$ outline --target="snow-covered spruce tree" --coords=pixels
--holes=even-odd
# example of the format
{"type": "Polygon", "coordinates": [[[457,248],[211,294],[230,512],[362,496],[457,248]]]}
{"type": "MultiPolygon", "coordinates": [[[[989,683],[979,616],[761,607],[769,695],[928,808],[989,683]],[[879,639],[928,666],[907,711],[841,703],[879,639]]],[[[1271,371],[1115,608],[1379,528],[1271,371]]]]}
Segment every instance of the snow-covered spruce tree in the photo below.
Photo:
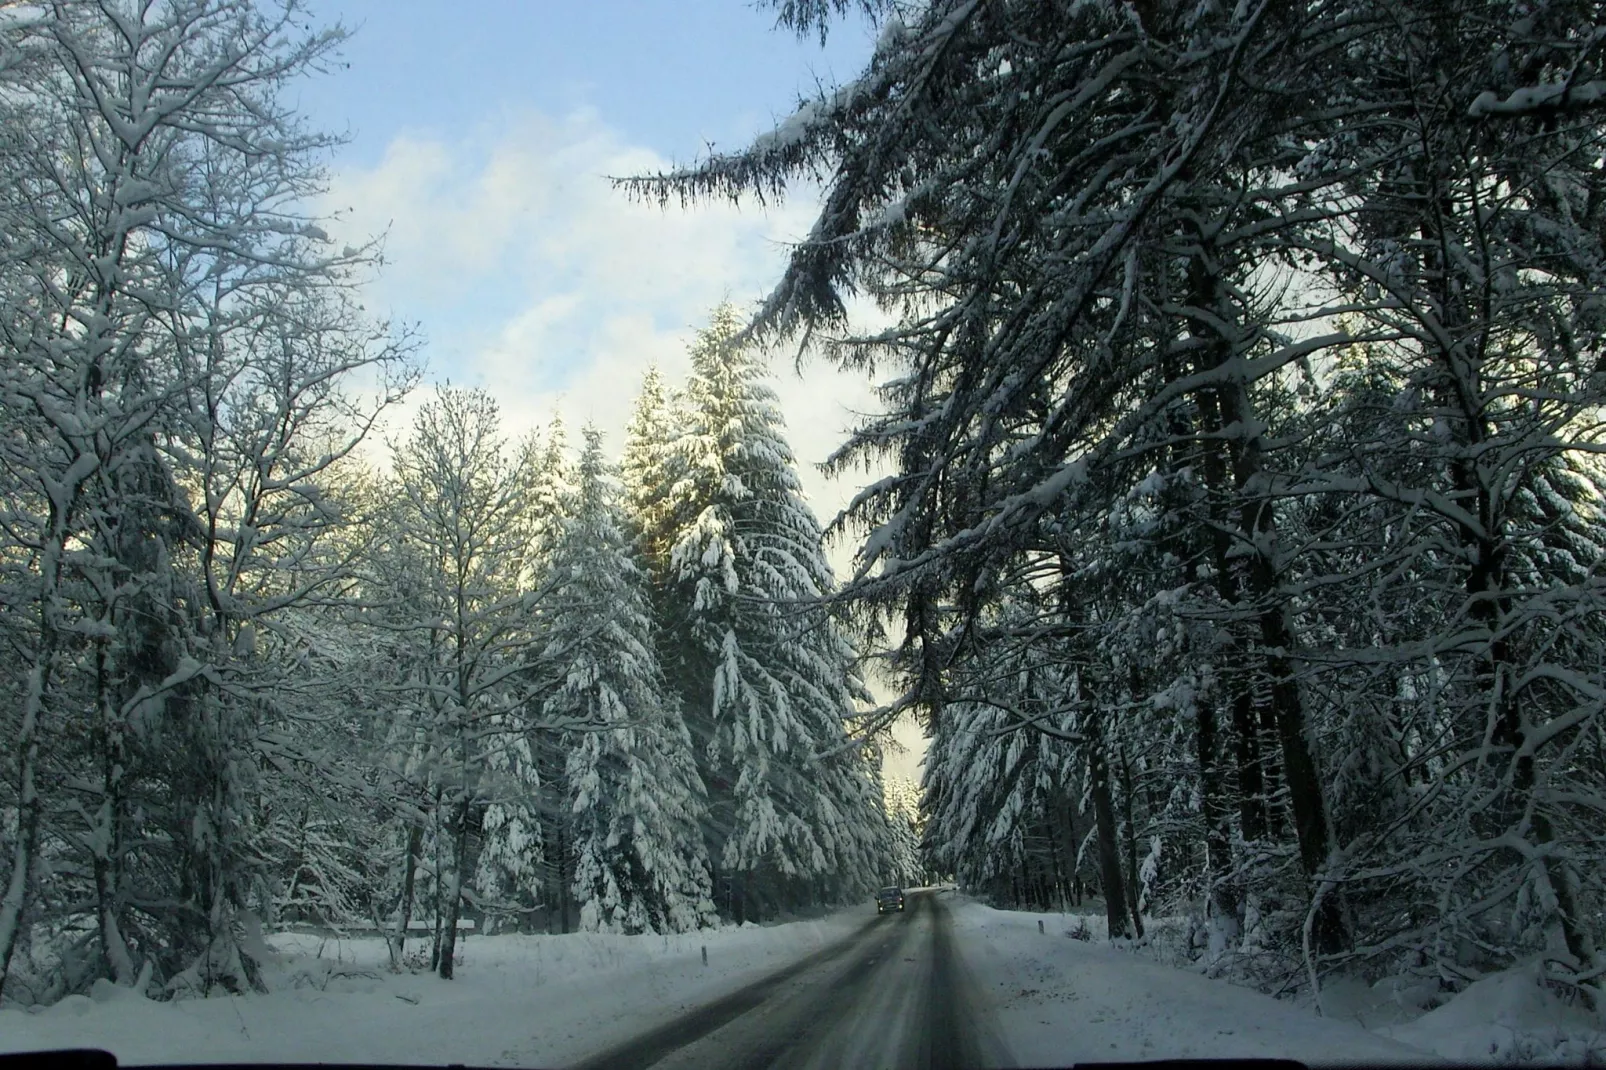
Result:
{"type": "MultiPolygon", "coordinates": [[[[528,810],[540,826],[541,849],[535,868],[537,899],[542,904],[548,932],[570,932],[578,921],[573,893],[576,861],[574,815],[566,774],[567,760],[577,737],[560,725],[546,725],[542,711],[543,696],[563,684],[566,672],[561,664],[552,664],[537,656],[527,674],[527,699],[523,713],[537,788],[517,803],[528,810]]],[[[552,558],[567,529],[567,514],[576,499],[576,477],[565,424],[555,415],[539,448],[531,451],[532,465],[526,481],[534,505],[526,537],[531,547],[531,583],[536,587],[561,579],[551,572],[552,558]]]]}
{"type": "Polygon", "coordinates": [[[703,830],[706,819],[704,793],[677,698],[667,687],[657,663],[646,578],[625,530],[616,479],[603,458],[600,432],[587,427],[576,475],[577,481],[550,564],[555,589],[544,617],[543,662],[558,683],[542,700],[543,729],[566,732],[569,746],[565,779],[574,845],[573,891],[583,930],[629,933],[686,931],[711,924],[715,920],[703,830]]]}
{"type": "Polygon", "coordinates": [[[637,545],[652,578],[655,590],[666,587],[674,532],[671,493],[678,477],[671,399],[659,369],[655,365],[646,372],[627,427],[625,448],[619,464],[624,484],[624,502],[637,545]]]}
{"type": "MultiPolygon", "coordinates": [[[[786,908],[859,894],[873,883],[886,841],[879,796],[847,736],[847,724],[864,692],[854,670],[854,652],[820,601],[833,585],[817,523],[804,502],[773,394],[758,355],[736,341],[742,324],[729,306],[720,308],[692,347],[692,375],[678,400],[672,456],[658,468],[674,477],[663,507],[674,530],[663,594],[665,669],[684,705],[709,799],[708,846],[716,874],[716,904],[736,919],[766,916],[786,908]]],[[[641,473],[629,473],[630,485],[640,486],[641,473]]]]}
{"type": "MultiPolygon", "coordinates": [[[[657,366],[651,366],[646,373],[633,406],[620,465],[626,521],[647,579],[647,589],[653,620],[660,625],[653,630],[654,649],[669,692],[682,702],[691,691],[690,680],[680,676],[686,652],[672,628],[666,627],[675,611],[670,554],[676,534],[672,494],[678,474],[670,393],[657,366]]],[[[693,746],[697,754],[706,749],[706,737],[693,746]]]]}
{"type": "Polygon", "coordinates": [[[159,5],[57,3],[4,21],[7,76],[24,76],[5,96],[5,249],[0,254],[0,325],[7,353],[0,376],[11,486],[8,560],[32,560],[32,577],[14,605],[27,662],[8,803],[20,814],[0,903],[0,987],[15,983],[19,938],[42,940],[26,951],[24,999],[48,999],[98,976],[240,987],[255,983],[254,961],[240,944],[265,904],[252,782],[261,764],[264,698],[284,650],[259,647],[260,622],[281,621],[337,591],[340,568],[330,540],[341,511],[318,493],[317,478],[359,439],[373,412],[339,396],[342,372],[394,364],[402,354],[370,336],[345,293],[367,252],[336,252],[304,208],[321,188],[320,160],[332,139],[303,129],[279,96],[286,82],[319,63],[339,37],[309,30],[298,5],[189,0],[159,5]],[[43,899],[94,906],[93,940],[80,949],[78,906],[29,915],[43,899]],[[273,431],[217,454],[218,438],[261,425],[273,431]],[[239,409],[243,386],[260,376],[281,387],[239,409]],[[41,784],[72,785],[44,798],[41,784]]]}
{"type": "Polygon", "coordinates": [[[904,778],[891,776],[884,785],[884,804],[891,829],[891,861],[888,871],[890,879],[903,886],[927,884],[927,867],[922,852],[923,821],[919,811],[919,790],[917,785],[904,778]]]}

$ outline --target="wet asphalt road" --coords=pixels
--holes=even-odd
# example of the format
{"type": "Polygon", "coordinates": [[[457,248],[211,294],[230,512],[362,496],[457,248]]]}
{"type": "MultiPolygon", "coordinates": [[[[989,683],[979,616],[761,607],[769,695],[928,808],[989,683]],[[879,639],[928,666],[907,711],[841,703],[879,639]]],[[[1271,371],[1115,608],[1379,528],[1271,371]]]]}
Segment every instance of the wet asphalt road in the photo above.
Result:
{"type": "Polygon", "coordinates": [[[975,1011],[979,1003],[953,948],[947,907],[939,892],[912,892],[905,912],[871,917],[864,926],[844,940],[715,1002],[597,1056],[582,1065],[589,1068],[705,1068],[770,1067],[791,1070],[848,1066],[908,1070],[939,1070],[1012,1064],[1010,1058],[975,1011]]]}

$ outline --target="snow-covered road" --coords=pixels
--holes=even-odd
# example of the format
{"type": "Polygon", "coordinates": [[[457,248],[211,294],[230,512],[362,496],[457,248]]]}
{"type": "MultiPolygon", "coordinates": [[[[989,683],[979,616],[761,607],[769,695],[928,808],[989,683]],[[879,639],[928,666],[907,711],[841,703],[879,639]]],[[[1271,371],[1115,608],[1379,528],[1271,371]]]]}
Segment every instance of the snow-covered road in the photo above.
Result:
{"type": "Polygon", "coordinates": [[[379,940],[320,947],[289,941],[270,994],[156,1004],[107,984],[36,1013],[0,1010],[0,1051],[97,1046],[113,1051],[122,1063],[258,1061],[419,1063],[515,1066],[881,1066],[885,1067],[1062,1066],[1077,1062],[1197,1057],[1293,1057],[1311,1064],[1432,1062],[1432,1056],[1359,1027],[1230,984],[1155,964],[1104,945],[1067,939],[1062,917],[997,911],[943,892],[912,893],[908,913],[878,918],[868,904],[818,921],[661,937],[554,936],[470,938],[458,981],[385,971],[379,940]]]}
{"type": "Polygon", "coordinates": [[[1014,1065],[984,1016],[976,1015],[982,1001],[953,951],[948,911],[936,892],[910,892],[907,911],[877,918],[823,954],[713,1005],[680,1024],[659,1029],[596,1056],[587,1067],[605,1070],[777,1067],[805,1070],[849,1066],[947,1068],[1014,1065]]]}
{"type": "Polygon", "coordinates": [[[588,1068],[672,1069],[758,1067],[814,1068],[857,1065],[916,1070],[943,1070],[950,1067],[1066,1066],[1074,1063],[1182,1058],[1295,1058],[1308,1063],[1391,1065],[1438,1061],[1428,1053],[1239,987],[1159,965],[1106,946],[1066,939],[1061,917],[991,910],[943,891],[911,892],[909,913],[876,920],[800,966],[592,1058],[588,1068]]]}

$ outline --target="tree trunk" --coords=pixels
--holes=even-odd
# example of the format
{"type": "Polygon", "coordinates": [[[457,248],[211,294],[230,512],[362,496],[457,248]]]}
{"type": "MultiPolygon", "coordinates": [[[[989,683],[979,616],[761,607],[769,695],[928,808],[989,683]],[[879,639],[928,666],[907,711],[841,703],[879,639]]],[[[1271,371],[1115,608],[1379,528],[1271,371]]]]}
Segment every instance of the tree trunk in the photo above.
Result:
{"type": "Polygon", "coordinates": [[[42,661],[37,661],[30,671],[24,699],[22,720],[17,742],[19,758],[19,829],[13,848],[12,867],[4,898],[0,902],[0,996],[3,994],[29,893],[39,828],[40,806],[36,785],[36,773],[39,755],[38,720],[47,675],[42,661]]]}
{"type": "Polygon", "coordinates": [[[562,933],[567,934],[571,932],[572,873],[569,860],[574,851],[569,841],[567,826],[561,826],[558,833],[558,856],[560,927],[562,933]]]}
{"type": "Polygon", "coordinates": [[[450,879],[445,882],[446,888],[443,915],[441,922],[441,948],[439,956],[439,977],[448,980],[453,979],[455,954],[462,899],[462,875],[466,860],[469,802],[468,792],[464,791],[456,806],[452,820],[452,863],[450,879]]]}
{"type": "Polygon", "coordinates": [[[1078,839],[1076,833],[1073,804],[1062,786],[1057,789],[1059,845],[1062,858],[1062,871],[1068,894],[1076,905],[1080,905],[1080,885],[1077,858],[1078,839]]]}
{"type": "Polygon", "coordinates": [[[96,891],[98,929],[104,964],[110,976],[120,985],[133,986],[137,975],[131,953],[123,936],[121,923],[123,810],[123,777],[126,763],[124,740],[112,679],[111,656],[105,640],[96,643],[97,745],[101,759],[101,800],[95,819],[95,842],[92,852],[92,868],[96,891]]]}
{"type": "MultiPolygon", "coordinates": [[[[1105,901],[1110,939],[1125,938],[1130,932],[1127,922],[1126,898],[1121,872],[1116,823],[1107,767],[1102,751],[1102,743],[1095,730],[1087,745],[1087,758],[1097,834],[1101,888],[1105,901]]],[[[1090,724],[1096,729],[1097,712],[1089,716],[1090,724]]]]}
{"type": "Polygon", "coordinates": [[[1125,833],[1125,853],[1127,867],[1125,877],[1126,902],[1131,914],[1132,930],[1135,936],[1140,939],[1144,936],[1140,904],[1140,881],[1138,869],[1138,852],[1133,810],[1133,789],[1130,764],[1123,744],[1120,750],[1121,787],[1125,833]]]}
{"type": "MultiPolygon", "coordinates": [[[[1306,735],[1306,723],[1301,694],[1287,653],[1294,645],[1271,563],[1263,552],[1254,557],[1250,572],[1253,591],[1261,605],[1258,615],[1266,667],[1271,678],[1271,710],[1280,745],[1283,774],[1287,787],[1302,866],[1308,877],[1315,878],[1325,866],[1329,855],[1329,833],[1324,794],[1318,769],[1306,735]]],[[[1323,896],[1313,930],[1315,950],[1326,955],[1341,950],[1347,942],[1341,903],[1335,890],[1323,896]]],[[[1269,501],[1255,508],[1245,507],[1246,537],[1258,545],[1271,546],[1275,539],[1269,501]]]]}
{"type": "Polygon", "coordinates": [[[1050,843],[1049,857],[1052,880],[1050,888],[1050,907],[1056,900],[1061,913],[1064,913],[1068,900],[1068,882],[1062,863],[1061,852],[1052,837],[1050,843]]]}
{"type": "Polygon", "coordinates": [[[1268,833],[1267,793],[1253,695],[1246,684],[1234,689],[1231,699],[1231,710],[1238,808],[1241,829],[1244,840],[1253,843],[1265,839],[1268,833]]]}
{"type": "Polygon", "coordinates": [[[59,588],[61,555],[65,544],[65,518],[60,504],[52,502],[50,532],[40,562],[40,620],[39,643],[25,685],[20,721],[14,749],[18,757],[18,830],[12,853],[12,864],[5,894],[0,900],[0,996],[4,991],[28,901],[39,833],[41,804],[36,783],[39,760],[39,724],[59,645],[59,635],[52,606],[59,588]]]}
{"type": "Polygon", "coordinates": [[[395,943],[399,966],[405,961],[405,945],[412,916],[416,886],[416,871],[421,853],[423,828],[420,820],[414,819],[409,825],[404,861],[405,868],[401,900],[398,909],[399,920],[395,943]]]}
{"type": "Polygon", "coordinates": [[[1212,960],[1225,951],[1238,935],[1240,902],[1237,890],[1227,879],[1232,867],[1229,810],[1218,763],[1215,708],[1209,701],[1196,701],[1196,740],[1202,790],[1202,817],[1205,827],[1207,898],[1209,909],[1210,952],[1212,960]]]}
{"type": "MultiPolygon", "coordinates": [[[[1196,466],[1202,470],[1206,491],[1205,508],[1210,524],[1178,523],[1164,541],[1182,565],[1183,580],[1190,588],[1203,590],[1208,582],[1201,566],[1207,552],[1213,568],[1212,584],[1225,605],[1236,604],[1237,592],[1223,503],[1227,484],[1224,442],[1211,434],[1199,439],[1200,430],[1219,431],[1220,422],[1213,395],[1206,391],[1191,414],[1186,407],[1174,406],[1168,411],[1169,433],[1176,444],[1166,450],[1166,466],[1175,474],[1196,466]]],[[[1217,918],[1236,919],[1236,896],[1224,879],[1232,869],[1229,790],[1218,757],[1217,707],[1211,699],[1195,698],[1194,713],[1206,865],[1207,897],[1217,918]]],[[[1218,670],[1218,690],[1229,696],[1231,705],[1251,702],[1245,675],[1230,663],[1234,652],[1241,654],[1241,643],[1228,646],[1228,664],[1218,670]]],[[[1172,337],[1167,343],[1176,353],[1164,362],[1165,386],[1169,388],[1191,370],[1185,352],[1172,337]]],[[[1258,838],[1257,816],[1252,809],[1260,801],[1240,791],[1238,800],[1247,837],[1258,838]],[[1254,837],[1248,836],[1250,827],[1257,827],[1254,837]]],[[[1258,797],[1258,754],[1252,751],[1240,755],[1245,774],[1238,779],[1240,788],[1248,785],[1258,797]]],[[[1195,298],[1210,295],[1203,277],[1192,280],[1195,298]]],[[[1230,636],[1235,630],[1230,622],[1223,622],[1222,632],[1230,636]]],[[[1216,336],[1210,343],[1221,347],[1223,340],[1216,336]]],[[[1151,814],[1160,810],[1151,802],[1151,814]]]]}
{"type": "MultiPolygon", "coordinates": [[[[1302,865],[1308,877],[1314,878],[1326,864],[1329,848],[1325,800],[1315,760],[1306,737],[1305,711],[1288,654],[1295,646],[1287,618],[1286,598],[1278,586],[1275,559],[1277,531],[1273,501],[1265,493],[1258,423],[1245,381],[1234,376],[1201,393],[1214,398],[1210,410],[1220,431],[1238,428],[1240,435],[1227,441],[1232,467],[1231,495],[1237,511],[1238,542],[1251,550],[1242,593],[1253,608],[1270,685],[1271,713],[1280,747],[1302,865]]],[[[1216,249],[1195,255],[1189,266],[1189,302],[1214,316],[1194,329],[1208,341],[1198,360],[1201,370],[1220,369],[1236,352],[1241,343],[1229,326],[1238,322],[1238,310],[1224,286],[1216,249]]],[[[1331,894],[1324,897],[1315,932],[1318,951],[1338,951],[1345,943],[1340,902],[1331,894]]],[[[1239,595],[1235,581],[1225,589],[1239,595]]],[[[1201,245],[1212,241],[1201,231],[1201,245]]],[[[1213,473],[1224,480],[1224,470],[1213,473]]]]}
{"type": "Polygon", "coordinates": [[[443,935],[441,921],[445,906],[443,894],[446,868],[442,863],[442,845],[446,838],[441,818],[443,793],[438,787],[434,793],[433,817],[434,821],[433,852],[434,856],[433,907],[433,920],[430,965],[430,970],[438,970],[440,966],[443,935]]]}
{"type": "MultiPolygon", "coordinates": [[[[1233,725],[1240,823],[1245,841],[1254,842],[1265,837],[1267,830],[1265,792],[1255,719],[1252,673],[1248,665],[1250,655],[1238,624],[1230,620],[1223,622],[1222,631],[1231,640],[1225,649],[1221,683],[1229,702],[1233,725]]],[[[1236,607],[1242,599],[1239,569],[1234,558],[1228,504],[1237,489],[1229,471],[1228,444],[1218,436],[1225,426],[1219,392],[1207,389],[1198,395],[1199,431],[1203,432],[1201,467],[1207,494],[1208,535],[1214,586],[1225,606],[1236,607]]],[[[1202,257],[1195,257],[1189,268],[1189,299],[1200,309],[1219,305],[1219,277],[1206,266],[1202,257]]],[[[1205,348],[1196,360],[1196,371],[1215,369],[1231,356],[1231,340],[1212,332],[1205,337],[1205,348]]],[[[1215,726],[1201,724],[1201,741],[1207,734],[1213,743],[1215,726]]],[[[1201,757],[1201,779],[1208,795],[1209,787],[1203,775],[1205,764],[1201,757]]],[[[1200,718],[1210,717],[1209,711],[1201,711],[1200,718]]],[[[1211,811],[1206,805],[1207,823],[1211,811]]]]}

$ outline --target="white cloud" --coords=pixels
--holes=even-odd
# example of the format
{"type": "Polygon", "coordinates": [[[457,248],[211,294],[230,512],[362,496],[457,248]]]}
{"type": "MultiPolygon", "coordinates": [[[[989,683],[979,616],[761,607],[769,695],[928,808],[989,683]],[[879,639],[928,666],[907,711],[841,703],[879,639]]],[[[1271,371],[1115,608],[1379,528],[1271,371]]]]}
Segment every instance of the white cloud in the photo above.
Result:
{"type": "MultiPolygon", "coordinates": [[[[386,265],[367,298],[380,313],[422,323],[433,378],[486,387],[498,398],[510,431],[533,428],[558,410],[572,426],[590,419],[601,427],[617,449],[631,399],[647,366],[656,361],[672,379],[686,371],[685,346],[714,305],[727,297],[744,306],[762,297],[784,267],[785,245],[807,230],[817,203],[806,194],[768,211],[719,203],[685,208],[637,203],[613,188],[607,177],[656,171],[669,163],[649,150],[626,143],[590,111],[556,119],[529,111],[449,139],[397,136],[375,168],[337,171],[327,200],[348,240],[384,233],[386,265]]],[[[835,514],[857,487],[822,477],[813,467],[840,443],[855,411],[872,405],[868,383],[816,360],[800,379],[785,354],[778,355],[776,382],[809,495],[824,521],[835,514]]],[[[840,547],[833,552],[840,569],[847,555],[840,547]]]]}

